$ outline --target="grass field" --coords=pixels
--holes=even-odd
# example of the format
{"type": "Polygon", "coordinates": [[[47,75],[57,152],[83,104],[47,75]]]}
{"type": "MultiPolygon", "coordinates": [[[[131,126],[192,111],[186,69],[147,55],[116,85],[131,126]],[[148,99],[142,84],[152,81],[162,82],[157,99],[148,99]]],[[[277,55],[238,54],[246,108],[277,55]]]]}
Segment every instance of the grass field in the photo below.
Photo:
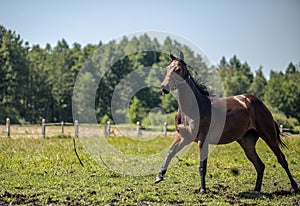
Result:
{"type": "MultiPolygon", "coordinates": [[[[300,205],[300,194],[293,193],[287,175],[277,162],[276,158],[264,142],[259,141],[257,147],[258,152],[266,167],[261,195],[254,195],[248,192],[254,188],[256,174],[253,166],[246,158],[240,146],[236,143],[217,147],[209,157],[208,164],[207,184],[208,190],[207,194],[200,194],[196,191],[199,187],[198,161],[197,144],[193,145],[188,153],[168,170],[165,180],[159,184],[154,184],[155,174],[147,176],[136,177],[132,176],[123,176],[110,171],[100,163],[90,158],[77,139],[78,153],[85,167],[79,164],[73,149],[73,141],[69,138],[51,138],[43,139],[21,138],[16,139],[0,138],[0,205],[18,204],[41,205],[300,205]]],[[[291,171],[296,181],[300,184],[300,137],[296,138],[284,138],[290,149],[284,149],[291,171]]],[[[112,137],[111,142],[121,150],[133,154],[139,151],[132,149],[141,146],[145,147],[145,142],[130,141],[122,137],[112,137]]],[[[158,145],[167,147],[171,144],[172,138],[161,137],[158,145]]],[[[148,144],[146,150],[156,151],[157,141],[152,141],[152,145],[148,144]]]]}

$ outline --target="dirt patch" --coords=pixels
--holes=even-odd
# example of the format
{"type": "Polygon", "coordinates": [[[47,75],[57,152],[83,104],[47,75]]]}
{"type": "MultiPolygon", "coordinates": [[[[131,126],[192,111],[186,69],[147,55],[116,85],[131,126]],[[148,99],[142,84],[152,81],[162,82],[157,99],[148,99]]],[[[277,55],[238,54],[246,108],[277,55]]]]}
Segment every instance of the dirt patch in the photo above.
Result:
{"type": "Polygon", "coordinates": [[[16,194],[5,191],[4,193],[0,195],[0,201],[1,205],[5,205],[10,203],[15,204],[29,204],[36,203],[40,200],[38,200],[37,195],[30,196],[28,195],[16,193],[16,194]]]}

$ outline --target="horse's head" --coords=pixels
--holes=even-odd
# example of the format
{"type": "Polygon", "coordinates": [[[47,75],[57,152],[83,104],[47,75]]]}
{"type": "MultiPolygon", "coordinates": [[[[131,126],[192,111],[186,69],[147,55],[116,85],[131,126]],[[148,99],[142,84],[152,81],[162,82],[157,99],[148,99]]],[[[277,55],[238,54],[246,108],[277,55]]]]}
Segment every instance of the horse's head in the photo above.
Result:
{"type": "Polygon", "coordinates": [[[163,92],[163,93],[168,94],[170,91],[175,89],[180,85],[184,84],[189,76],[189,72],[188,72],[186,63],[184,61],[184,56],[182,52],[181,51],[179,57],[176,57],[171,54],[170,53],[171,63],[170,65],[166,67],[166,75],[162,83],[161,84],[161,88],[163,92]]]}

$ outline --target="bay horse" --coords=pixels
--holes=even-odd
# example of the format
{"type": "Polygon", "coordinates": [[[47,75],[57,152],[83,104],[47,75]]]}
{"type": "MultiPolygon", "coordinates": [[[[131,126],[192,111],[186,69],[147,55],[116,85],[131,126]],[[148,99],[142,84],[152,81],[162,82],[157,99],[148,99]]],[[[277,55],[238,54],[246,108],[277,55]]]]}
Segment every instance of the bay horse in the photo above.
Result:
{"type": "Polygon", "coordinates": [[[175,118],[175,126],[177,130],[174,141],[170,148],[163,164],[156,178],[155,183],[162,181],[171,160],[183,147],[193,142],[198,143],[198,148],[200,155],[200,163],[199,170],[201,183],[200,192],[206,193],[205,177],[207,169],[208,147],[209,144],[226,144],[237,141],[243,149],[247,157],[255,167],[257,175],[254,193],[260,193],[261,189],[265,166],[259,157],[256,151],[255,146],[259,138],[262,138],[275,154],[278,161],[285,170],[291,183],[292,188],[297,192],[299,192],[298,186],[291,174],[285,156],[281,150],[281,146],[285,146],[280,137],[279,129],[270,112],[260,99],[250,94],[246,94],[222,98],[218,98],[210,96],[208,90],[200,86],[191,75],[184,60],[184,56],[181,51],[178,58],[170,53],[171,63],[166,69],[166,75],[161,85],[162,93],[167,94],[172,90],[178,89],[178,111],[175,118]]]}

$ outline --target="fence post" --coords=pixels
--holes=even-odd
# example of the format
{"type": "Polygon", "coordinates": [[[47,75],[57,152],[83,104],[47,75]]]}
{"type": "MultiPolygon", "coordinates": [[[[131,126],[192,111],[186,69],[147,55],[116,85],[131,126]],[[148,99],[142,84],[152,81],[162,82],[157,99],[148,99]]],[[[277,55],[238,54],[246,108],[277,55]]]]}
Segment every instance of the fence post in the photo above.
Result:
{"type": "Polygon", "coordinates": [[[42,119],[42,138],[45,139],[46,131],[45,119],[42,119]]]}
{"type": "Polygon", "coordinates": [[[61,124],[61,128],[62,138],[64,137],[64,122],[62,120],[61,124]]]}
{"type": "Polygon", "coordinates": [[[110,121],[106,121],[108,122],[105,124],[105,136],[108,136],[109,138],[110,134],[110,121]]]}
{"type": "Polygon", "coordinates": [[[141,124],[138,120],[137,123],[137,129],[136,127],[137,132],[137,136],[142,136],[142,129],[141,124]]]}
{"type": "Polygon", "coordinates": [[[280,129],[279,127],[280,131],[281,136],[283,133],[283,125],[280,125],[280,129]]]}
{"type": "Polygon", "coordinates": [[[79,128],[78,120],[75,120],[74,127],[75,125],[75,138],[78,138],[79,136],[79,130],[78,126],[79,128]]]}
{"type": "Polygon", "coordinates": [[[167,122],[164,122],[163,133],[164,131],[164,135],[166,138],[167,134],[167,122]]]}
{"type": "Polygon", "coordinates": [[[10,118],[6,118],[6,127],[7,137],[10,138],[10,118]]]}

